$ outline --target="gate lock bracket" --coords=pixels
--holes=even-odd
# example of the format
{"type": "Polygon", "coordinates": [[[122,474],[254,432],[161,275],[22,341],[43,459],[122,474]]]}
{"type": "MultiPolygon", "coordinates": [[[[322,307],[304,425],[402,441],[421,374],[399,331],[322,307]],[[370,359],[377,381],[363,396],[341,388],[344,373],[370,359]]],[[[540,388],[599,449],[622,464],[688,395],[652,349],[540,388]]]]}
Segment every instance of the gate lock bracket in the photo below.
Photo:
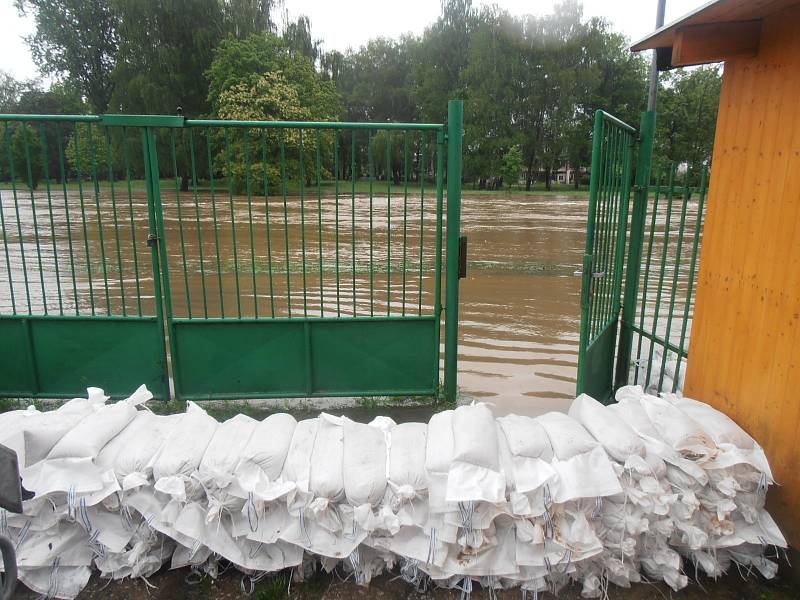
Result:
{"type": "Polygon", "coordinates": [[[152,233],[148,235],[147,240],[147,246],[151,248],[156,247],[158,243],[158,239],[159,239],[157,235],[152,233]]]}

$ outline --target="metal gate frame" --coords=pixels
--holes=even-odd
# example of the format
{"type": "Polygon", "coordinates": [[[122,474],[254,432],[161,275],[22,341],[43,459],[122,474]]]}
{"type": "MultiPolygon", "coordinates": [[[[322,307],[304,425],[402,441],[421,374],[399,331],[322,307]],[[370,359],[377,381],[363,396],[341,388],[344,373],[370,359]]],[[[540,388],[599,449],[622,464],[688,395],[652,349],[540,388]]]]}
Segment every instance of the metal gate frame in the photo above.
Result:
{"type": "MultiPolygon", "coordinates": [[[[147,198],[148,236],[153,273],[154,315],[132,315],[115,315],[97,316],[92,298],[91,315],[80,315],[76,291],[76,316],[47,314],[34,314],[28,293],[28,309],[0,315],[0,329],[11,342],[0,349],[0,395],[66,398],[80,393],[86,385],[102,386],[113,396],[126,394],[144,379],[157,397],[169,398],[168,355],[171,365],[175,396],[182,399],[436,394],[439,386],[440,320],[445,307],[442,301],[444,151],[447,143],[447,190],[445,355],[444,384],[447,399],[456,399],[460,219],[463,121],[463,102],[451,101],[448,106],[448,125],[388,123],[273,122],[190,120],[177,116],[104,115],[94,116],[0,115],[5,127],[9,168],[14,168],[9,131],[10,122],[23,122],[23,129],[38,126],[46,162],[45,123],[87,123],[90,138],[93,124],[105,129],[141,130],[147,198]],[[436,166],[437,208],[434,305],[432,315],[405,315],[405,270],[403,316],[387,315],[296,317],[244,318],[204,318],[176,316],[174,309],[163,201],[160,185],[158,136],[162,131],[209,127],[249,129],[312,130],[317,132],[317,164],[319,181],[319,130],[385,132],[391,145],[391,131],[427,131],[436,136],[437,157],[436,166]],[[58,347],[68,341],[71,353],[66,357],[58,347]]],[[[6,224],[3,218],[3,235],[9,287],[15,284],[9,259],[6,224]]],[[[95,184],[98,226],[103,250],[96,163],[92,165],[91,179],[95,184]]],[[[63,153],[59,147],[64,200],[67,192],[63,153]]],[[[19,228],[16,174],[10,174],[19,228]]],[[[31,170],[31,144],[24,140],[28,174],[31,170]]],[[[33,223],[42,278],[38,225],[33,223]]],[[[48,206],[51,201],[51,178],[45,172],[48,206]]],[[[84,198],[78,173],[82,215],[85,229],[84,198]]],[[[35,221],[37,212],[33,191],[29,192],[35,221]]],[[[90,270],[92,260],[86,243],[86,266],[90,270]]],[[[389,255],[387,281],[391,285],[391,259],[389,255]]],[[[370,172],[370,215],[373,176],[370,172]]],[[[28,272],[23,268],[27,292],[28,272]]],[[[21,255],[25,259],[19,230],[21,255]]],[[[302,174],[302,132],[300,166],[302,174]]]]}
{"type": "Polygon", "coordinates": [[[595,114],[586,243],[582,269],[581,304],[581,325],[579,343],[577,394],[586,393],[602,402],[607,402],[613,394],[613,365],[621,303],[621,293],[630,195],[632,188],[632,167],[637,133],[636,129],[602,110],[598,110],[595,114]]]}

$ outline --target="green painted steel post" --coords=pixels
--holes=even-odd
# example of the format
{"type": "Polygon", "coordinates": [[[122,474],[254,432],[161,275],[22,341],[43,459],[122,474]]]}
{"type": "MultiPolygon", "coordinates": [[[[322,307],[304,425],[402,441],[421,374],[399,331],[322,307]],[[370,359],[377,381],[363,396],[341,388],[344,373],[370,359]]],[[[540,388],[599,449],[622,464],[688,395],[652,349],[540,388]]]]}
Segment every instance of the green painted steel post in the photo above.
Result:
{"type": "Polygon", "coordinates": [[[586,385],[586,369],[585,358],[589,337],[591,305],[590,295],[592,282],[594,242],[595,236],[595,224],[597,209],[597,198],[600,188],[600,184],[603,125],[603,113],[599,109],[595,114],[590,182],[589,202],[585,248],[582,265],[581,300],[581,325],[580,330],[576,393],[578,395],[584,392],[586,385]]]}
{"type": "Polygon", "coordinates": [[[630,366],[633,338],[633,327],[635,318],[646,218],[656,121],[656,111],[645,111],[641,115],[638,153],[636,171],[636,183],[633,208],[631,218],[631,225],[622,309],[614,385],[615,389],[627,384],[630,366]]]}
{"type": "MultiPolygon", "coordinates": [[[[149,226],[148,247],[150,245],[153,274],[155,310],[158,324],[162,335],[167,332],[174,368],[175,347],[171,322],[171,299],[169,295],[169,278],[161,208],[158,159],[155,136],[152,127],[144,127],[142,131],[145,173],[148,207],[148,220],[149,226]]],[[[162,399],[166,401],[170,400],[169,371],[169,364],[167,356],[167,338],[164,334],[162,361],[163,367],[163,378],[162,399]]],[[[178,393],[178,388],[176,383],[176,398],[178,393]]]]}
{"type": "Polygon", "coordinates": [[[445,366],[444,381],[445,395],[448,402],[455,402],[457,393],[458,306],[459,300],[459,249],[461,209],[462,147],[464,129],[463,120],[463,100],[451,100],[448,104],[448,114],[447,137],[448,145],[447,168],[447,226],[446,249],[446,300],[445,323],[445,366]]]}

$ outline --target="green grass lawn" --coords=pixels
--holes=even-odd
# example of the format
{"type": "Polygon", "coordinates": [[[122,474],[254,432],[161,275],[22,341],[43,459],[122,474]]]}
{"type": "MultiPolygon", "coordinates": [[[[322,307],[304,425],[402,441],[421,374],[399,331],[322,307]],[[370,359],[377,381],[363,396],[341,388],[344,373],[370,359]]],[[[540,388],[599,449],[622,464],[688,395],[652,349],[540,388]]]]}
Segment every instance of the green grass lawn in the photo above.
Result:
{"type": "MultiPolygon", "coordinates": [[[[543,183],[536,183],[530,192],[521,187],[505,188],[498,190],[477,189],[467,182],[462,187],[462,194],[468,196],[519,197],[564,196],[583,198],[588,197],[588,189],[585,185],[576,190],[572,185],[553,185],[550,191],[546,190],[543,183]]],[[[349,180],[338,180],[338,191],[340,196],[347,197],[354,192],[359,195],[369,194],[371,187],[374,196],[384,196],[389,188],[385,180],[374,180],[371,186],[367,179],[360,179],[354,183],[349,180]]],[[[70,192],[78,192],[82,190],[84,194],[91,195],[95,192],[92,181],[68,181],[65,186],[58,182],[50,182],[50,194],[57,195],[63,191],[64,187],[70,192]]],[[[318,190],[325,196],[336,194],[337,186],[334,180],[320,182],[319,189],[316,182],[302,189],[306,195],[315,196],[318,190]]],[[[130,188],[134,194],[146,193],[146,184],[144,179],[131,179],[130,188]]],[[[176,179],[160,179],[160,188],[163,194],[176,191],[176,179]]],[[[215,179],[213,187],[217,194],[228,195],[228,183],[226,179],[215,179]]],[[[126,197],[128,190],[128,181],[122,180],[113,182],[114,192],[126,197]]],[[[296,181],[292,181],[287,184],[286,195],[297,196],[300,192],[300,187],[296,181]]],[[[402,196],[407,188],[402,183],[390,185],[392,196],[402,196]]],[[[419,182],[408,182],[407,190],[411,194],[418,195],[423,190],[419,182]]],[[[436,186],[434,182],[426,182],[424,188],[425,196],[436,197],[436,186]]],[[[198,182],[197,191],[201,193],[211,192],[211,182],[207,180],[198,182]]],[[[110,193],[111,183],[104,180],[98,182],[98,188],[101,193],[110,193]]],[[[18,194],[29,194],[28,184],[17,182],[16,189],[18,194]]],[[[48,185],[43,180],[35,190],[39,193],[46,193],[48,185]]],[[[8,182],[0,182],[0,190],[13,190],[12,185],[8,182]]],[[[270,196],[278,196],[283,192],[274,186],[270,190],[270,196]]],[[[190,185],[189,191],[183,194],[192,194],[195,188],[190,185]]],[[[254,196],[262,195],[254,191],[254,196]]]]}

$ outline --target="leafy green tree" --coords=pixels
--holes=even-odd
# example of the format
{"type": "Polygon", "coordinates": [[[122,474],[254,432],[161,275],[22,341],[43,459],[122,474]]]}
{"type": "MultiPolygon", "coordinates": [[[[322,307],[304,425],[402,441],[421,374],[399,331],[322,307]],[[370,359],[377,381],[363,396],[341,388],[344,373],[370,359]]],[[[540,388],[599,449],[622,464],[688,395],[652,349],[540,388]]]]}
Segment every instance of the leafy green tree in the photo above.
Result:
{"type": "Polygon", "coordinates": [[[275,26],[272,17],[272,11],[275,5],[275,0],[220,0],[222,15],[223,30],[237,38],[242,39],[252,34],[273,31],[275,26]]]}
{"type": "Polygon", "coordinates": [[[16,126],[11,137],[11,151],[13,159],[14,175],[16,182],[27,184],[30,189],[35,190],[42,177],[42,147],[38,133],[29,125],[24,123],[16,126]]]}
{"type": "Polygon", "coordinates": [[[111,105],[113,111],[138,114],[174,114],[179,106],[187,117],[196,117],[208,113],[207,88],[204,74],[211,64],[213,48],[222,40],[223,5],[217,0],[111,0],[119,21],[120,38],[116,69],[114,73],[115,90],[111,105]]]}
{"type": "Polygon", "coordinates": [[[513,184],[517,183],[524,168],[524,164],[522,152],[519,145],[514,145],[507,151],[503,157],[503,162],[501,171],[503,179],[507,184],[510,190],[513,184]]]}
{"type": "MultiPolygon", "coordinates": [[[[321,121],[336,119],[340,111],[337,92],[333,84],[317,72],[308,58],[288,52],[284,42],[272,34],[251,35],[244,40],[227,39],[217,48],[208,76],[210,84],[209,99],[217,116],[223,119],[321,121]]],[[[264,177],[272,187],[280,182],[280,149],[282,141],[288,178],[297,179],[300,171],[300,132],[296,130],[248,130],[247,141],[244,135],[232,137],[230,133],[215,140],[216,156],[214,168],[222,174],[230,173],[236,191],[245,191],[248,181],[247,163],[250,163],[249,180],[255,190],[263,189],[264,177]]],[[[314,168],[316,139],[313,132],[305,131],[305,184],[310,183],[314,168]]],[[[332,139],[329,133],[320,134],[320,151],[324,166],[332,162],[332,139]]],[[[324,176],[331,176],[326,166],[324,176]]]]}
{"type": "Polygon", "coordinates": [[[36,32],[26,40],[34,60],[44,74],[65,77],[76,84],[95,112],[105,113],[114,90],[114,79],[112,75],[116,62],[116,56],[119,44],[118,19],[112,8],[110,0],[15,0],[16,7],[24,14],[32,14],[36,25],[36,32]]]}
{"type": "Polygon", "coordinates": [[[710,164],[712,152],[721,86],[721,77],[718,66],[711,66],[689,70],[681,69],[662,75],[663,86],[658,95],[658,111],[655,155],[663,162],[685,163],[696,179],[702,167],[710,164]]]}
{"type": "Polygon", "coordinates": [[[37,89],[35,82],[18,80],[9,73],[0,69],[0,112],[5,113],[12,113],[19,112],[19,103],[20,99],[26,92],[33,91],[37,89]]]}
{"type": "Polygon", "coordinates": [[[78,123],[69,137],[64,150],[71,176],[81,179],[90,179],[95,177],[99,180],[107,177],[108,167],[108,145],[104,130],[98,124],[84,123],[78,123]]]}

